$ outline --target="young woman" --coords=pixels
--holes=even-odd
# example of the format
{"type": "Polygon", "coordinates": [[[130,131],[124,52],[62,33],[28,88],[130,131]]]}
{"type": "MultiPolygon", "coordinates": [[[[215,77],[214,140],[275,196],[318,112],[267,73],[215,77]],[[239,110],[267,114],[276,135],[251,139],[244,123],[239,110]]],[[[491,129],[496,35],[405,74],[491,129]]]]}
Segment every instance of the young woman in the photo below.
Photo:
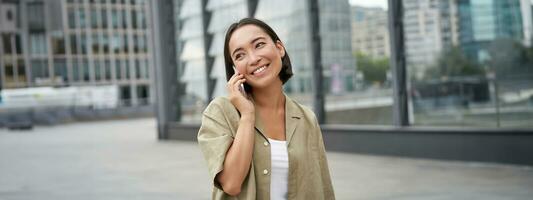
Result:
{"type": "Polygon", "coordinates": [[[285,95],[282,86],[293,74],[289,57],[282,42],[272,28],[260,20],[249,18],[245,18],[229,26],[225,37],[224,52],[226,74],[228,81],[226,86],[228,97],[218,97],[211,102],[203,113],[202,124],[198,134],[198,141],[208,165],[209,173],[213,181],[212,199],[335,199],[330,176],[321,131],[313,112],[285,95]]]}

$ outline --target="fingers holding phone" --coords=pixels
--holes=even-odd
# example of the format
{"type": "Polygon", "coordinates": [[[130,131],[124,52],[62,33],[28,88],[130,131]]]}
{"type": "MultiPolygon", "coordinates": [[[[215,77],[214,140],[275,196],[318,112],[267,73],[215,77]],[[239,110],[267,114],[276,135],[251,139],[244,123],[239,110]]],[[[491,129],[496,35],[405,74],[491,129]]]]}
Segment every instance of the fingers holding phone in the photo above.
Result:
{"type": "Polygon", "coordinates": [[[250,99],[248,94],[246,93],[244,88],[244,84],[246,80],[243,74],[241,74],[236,70],[235,69],[235,74],[231,77],[227,84],[227,89],[229,96],[229,98],[233,105],[242,113],[252,113],[254,112],[254,108],[253,104],[250,99]]]}

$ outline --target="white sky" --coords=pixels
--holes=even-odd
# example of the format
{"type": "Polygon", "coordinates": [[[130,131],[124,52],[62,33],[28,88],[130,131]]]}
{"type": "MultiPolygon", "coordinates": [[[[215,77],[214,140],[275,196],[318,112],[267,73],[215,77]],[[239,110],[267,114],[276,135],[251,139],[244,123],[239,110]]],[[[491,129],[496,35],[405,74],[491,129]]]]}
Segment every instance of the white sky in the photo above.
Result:
{"type": "Polygon", "coordinates": [[[388,8],[388,0],[349,0],[349,3],[352,5],[356,5],[366,7],[380,7],[386,9],[388,8]]]}

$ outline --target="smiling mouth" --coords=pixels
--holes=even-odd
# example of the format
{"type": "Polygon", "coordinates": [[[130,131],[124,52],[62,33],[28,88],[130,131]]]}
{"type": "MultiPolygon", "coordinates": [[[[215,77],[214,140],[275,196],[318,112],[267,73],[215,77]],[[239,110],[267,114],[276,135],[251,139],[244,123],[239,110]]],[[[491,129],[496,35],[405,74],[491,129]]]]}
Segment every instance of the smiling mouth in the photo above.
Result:
{"type": "Polygon", "coordinates": [[[267,64],[263,66],[256,69],[251,73],[252,75],[261,74],[261,72],[263,72],[268,68],[269,64],[267,64]]]}

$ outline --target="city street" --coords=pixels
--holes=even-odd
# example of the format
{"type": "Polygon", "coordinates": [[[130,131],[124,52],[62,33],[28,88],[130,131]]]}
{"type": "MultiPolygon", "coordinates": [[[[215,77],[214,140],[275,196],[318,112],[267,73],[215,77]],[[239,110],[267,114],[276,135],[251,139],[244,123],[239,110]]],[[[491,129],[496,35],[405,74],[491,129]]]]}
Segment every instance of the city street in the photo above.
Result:
{"type": "MultiPolygon", "coordinates": [[[[159,141],[156,137],[156,121],[152,118],[105,121],[80,122],[51,126],[38,126],[29,131],[11,131],[0,128],[0,200],[117,200],[136,199],[145,200],[210,199],[211,188],[204,160],[196,142],[188,141],[159,141]]],[[[412,200],[435,200],[478,199],[488,200],[513,199],[530,199],[533,195],[533,167],[486,163],[428,160],[332,152],[327,153],[337,199],[358,199],[381,200],[389,199],[412,200]]]]}

